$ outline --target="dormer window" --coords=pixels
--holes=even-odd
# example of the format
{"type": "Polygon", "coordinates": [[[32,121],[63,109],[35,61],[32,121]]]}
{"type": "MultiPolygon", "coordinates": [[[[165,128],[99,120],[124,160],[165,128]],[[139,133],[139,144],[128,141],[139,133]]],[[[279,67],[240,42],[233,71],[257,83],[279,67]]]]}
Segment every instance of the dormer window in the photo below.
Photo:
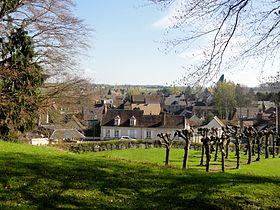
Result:
{"type": "Polygon", "coordinates": [[[130,119],[130,126],[136,126],[136,119],[133,115],[130,119]]]}
{"type": "Polygon", "coordinates": [[[116,116],[114,119],[114,124],[115,126],[119,126],[120,124],[121,119],[120,116],[116,116]]]}

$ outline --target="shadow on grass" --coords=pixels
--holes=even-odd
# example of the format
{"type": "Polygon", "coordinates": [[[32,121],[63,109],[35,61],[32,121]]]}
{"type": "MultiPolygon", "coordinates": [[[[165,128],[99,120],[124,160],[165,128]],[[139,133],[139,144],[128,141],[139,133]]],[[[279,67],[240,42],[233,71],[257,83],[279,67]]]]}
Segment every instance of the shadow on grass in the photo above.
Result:
{"type": "Polygon", "coordinates": [[[1,170],[0,168],[2,186],[0,193],[1,209],[9,208],[64,209],[78,208],[85,209],[110,209],[114,208],[127,209],[229,209],[280,208],[279,178],[263,177],[223,173],[213,173],[207,174],[194,169],[184,171],[151,165],[121,161],[115,161],[102,158],[91,158],[81,155],[57,155],[41,156],[22,153],[7,153],[0,156],[1,170]],[[273,193],[268,201],[263,200],[263,196],[272,189],[273,193]],[[248,190],[248,186],[254,186],[259,190],[255,193],[248,190]],[[268,184],[270,189],[265,189],[268,184]]]}

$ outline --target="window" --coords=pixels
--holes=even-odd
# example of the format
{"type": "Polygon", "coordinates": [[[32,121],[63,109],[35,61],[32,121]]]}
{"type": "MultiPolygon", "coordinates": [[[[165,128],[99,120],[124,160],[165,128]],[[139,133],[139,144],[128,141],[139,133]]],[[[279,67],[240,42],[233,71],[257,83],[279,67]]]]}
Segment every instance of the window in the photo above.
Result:
{"type": "Polygon", "coordinates": [[[119,126],[120,124],[121,118],[118,116],[116,116],[114,120],[114,124],[115,126],[119,126]]]}
{"type": "Polygon", "coordinates": [[[151,131],[146,131],[146,137],[147,139],[151,139],[151,131]]]}
{"type": "Polygon", "coordinates": [[[130,126],[136,126],[136,119],[133,115],[130,119],[130,126]]]}
{"type": "Polygon", "coordinates": [[[115,130],[115,138],[119,138],[119,132],[120,134],[119,130],[115,130]]]}
{"type": "Polygon", "coordinates": [[[110,130],[106,130],[105,138],[106,137],[110,137],[110,130]]]}

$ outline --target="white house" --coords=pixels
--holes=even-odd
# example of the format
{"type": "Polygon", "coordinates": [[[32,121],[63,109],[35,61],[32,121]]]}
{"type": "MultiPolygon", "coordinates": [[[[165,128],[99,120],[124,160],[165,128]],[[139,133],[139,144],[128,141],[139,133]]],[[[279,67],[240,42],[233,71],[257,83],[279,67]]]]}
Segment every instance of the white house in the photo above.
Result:
{"type": "Polygon", "coordinates": [[[159,115],[144,115],[144,110],[131,110],[115,109],[111,109],[103,116],[101,124],[101,139],[114,139],[119,138],[122,136],[128,136],[132,138],[141,139],[158,139],[157,134],[162,133],[170,133],[174,134],[178,129],[184,129],[188,126],[186,119],[182,116],[168,115],[164,113],[159,115]]]}

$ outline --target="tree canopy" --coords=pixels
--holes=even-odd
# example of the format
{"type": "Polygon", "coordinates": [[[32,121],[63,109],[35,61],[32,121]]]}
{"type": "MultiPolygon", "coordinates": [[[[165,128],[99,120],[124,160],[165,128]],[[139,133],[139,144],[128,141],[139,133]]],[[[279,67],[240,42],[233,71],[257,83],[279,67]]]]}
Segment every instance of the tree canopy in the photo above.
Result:
{"type": "Polygon", "coordinates": [[[234,83],[230,82],[218,82],[214,95],[215,107],[219,114],[221,118],[225,119],[229,119],[232,115],[236,104],[235,91],[235,87],[234,83]]]}
{"type": "Polygon", "coordinates": [[[34,61],[42,66],[49,76],[54,76],[60,74],[64,74],[77,69],[79,62],[79,57],[88,46],[88,37],[91,31],[84,22],[73,14],[74,1],[70,0],[2,0],[0,4],[0,31],[0,37],[5,38],[9,32],[6,26],[9,25],[22,28],[28,32],[33,41],[35,56],[34,61]]]}

